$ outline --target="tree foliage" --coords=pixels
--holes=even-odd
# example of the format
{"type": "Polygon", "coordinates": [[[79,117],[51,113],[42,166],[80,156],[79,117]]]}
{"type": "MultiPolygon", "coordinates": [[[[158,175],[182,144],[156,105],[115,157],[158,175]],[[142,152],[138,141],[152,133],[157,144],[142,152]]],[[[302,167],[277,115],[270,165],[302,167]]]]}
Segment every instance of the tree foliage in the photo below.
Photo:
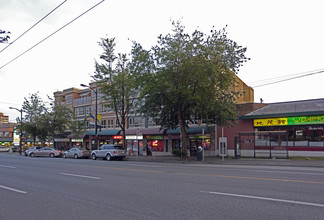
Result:
{"type": "Polygon", "coordinates": [[[0,29],[0,43],[7,43],[10,38],[10,37],[11,36],[7,35],[11,33],[4,30],[0,29]]]}
{"type": "MultiPolygon", "coordinates": [[[[96,68],[95,73],[93,76],[100,88],[100,92],[104,95],[102,96],[107,102],[106,106],[114,110],[115,114],[116,114],[117,122],[124,134],[126,129],[128,117],[134,105],[134,99],[133,99],[136,94],[136,92],[134,88],[135,82],[134,76],[130,70],[130,58],[125,54],[115,54],[115,48],[116,44],[114,38],[101,38],[99,45],[102,47],[103,51],[102,55],[100,57],[102,63],[95,62],[95,66],[96,68]]],[[[125,134],[124,137],[124,148],[126,148],[125,134]]]]}
{"type": "Polygon", "coordinates": [[[46,113],[47,109],[45,104],[37,92],[37,93],[32,94],[27,98],[25,97],[23,102],[22,109],[25,114],[24,113],[23,125],[23,129],[27,134],[32,136],[33,138],[34,143],[35,145],[37,135],[38,136],[44,136],[46,132],[46,131],[42,130],[42,128],[40,125],[39,120],[42,114],[46,113]]]}
{"type": "Polygon", "coordinates": [[[22,126],[22,130],[26,132],[27,134],[32,136],[35,144],[37,138],[45,143],[47,141],[55,143],[54,138],[55,134],[62,133],[68,129],[71,123],[72,119],[72,113],[71,109],[65,106],[56,106],[51,102],[51,107],[47,107],[45,102],[42,99],[38,93],[31,94],[29,98],[24,98],[24,102],[22,106],[22,109],[25,114],[24,115],[22,126]]]}
{"type": "Polygon", "coordinates": [[[66,106],[59,106],[53,105],[52,108],[47,111],[39,117],[38,122],[42,132],[39,137],[43,140],[48,140],[52,141],[54,145],[53,147],[57,147],[55,145],[55,135],[64,133],[65,131],[69,129],[72,119],[72,112],[70,108],[66,106]]]}
{"type": "MultiPolygon", "coordinates": [[[[186,129],[188,125],[195,117],[203,120],[207,123],[216,123],[222,125],[226,125],[231,122],[235,121],[236,112],[235,101],[240,94],[231,90],[235,82],[234,73],[237,73],[240,67],[248,58],[245,57],[246,48],[241,47],[235,42],[227,38],[227,34],[225,28],[219,31],[213,29],[208,36],[200,31],[196,30],[190,35],[185,33],[185,29],[180,22],[173,22],[173,28],[172,33],[164,36],[160,35],[156,46],[152,47],[151,51],[146,51],[138,44],[133,47],[132,54],[135,59],[137,64],[135,68],[137,77],[140,87],[140,96],[143,100],[142,113],[156,119],[158,124],[166,128],[175,128],[180,127],[181,132],[183,152],[187,152],[187,146],[186,129]]],[[[184,159],[188,155],[184,153],[184,159]]]]}

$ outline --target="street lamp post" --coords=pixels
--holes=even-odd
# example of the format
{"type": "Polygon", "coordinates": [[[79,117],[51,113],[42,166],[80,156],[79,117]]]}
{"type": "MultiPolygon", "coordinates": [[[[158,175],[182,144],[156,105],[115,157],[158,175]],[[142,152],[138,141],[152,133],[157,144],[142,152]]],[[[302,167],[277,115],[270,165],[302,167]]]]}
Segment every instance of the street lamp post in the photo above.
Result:
{"type": "Polygon", "coordinates": [[[9,109],[13,109],[19,111],[20,113],[20,124],[21,126],[20,131],[19,146],[19,152],[21,156],[22,152],[22,114],[23,110],[22,109],[18,109],[13,107],[9,107],[9,109]]]}
{"type": "Polygon", "coordinates": [[[95,145],[97,149],[97,135],[98,137],[97,132],[98,131],[97,118],[98,113],[97,110],[98,106],[97,105],[98,93],[97,89],[98,88],[94,89],[91,87],[84,84],[80,84],[80,86],[90,88],[95,94],[95,145]]]}

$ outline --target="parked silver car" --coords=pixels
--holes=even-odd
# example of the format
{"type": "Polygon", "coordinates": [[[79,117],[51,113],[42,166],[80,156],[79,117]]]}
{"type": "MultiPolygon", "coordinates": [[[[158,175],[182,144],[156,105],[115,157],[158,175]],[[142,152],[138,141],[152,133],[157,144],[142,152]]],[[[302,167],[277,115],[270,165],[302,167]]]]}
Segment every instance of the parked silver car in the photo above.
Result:
{"type": "Polygon", "coordinates": [[[39,157],[43,156],[48,157],[58,157],[62,155],[62,152],[58,150],[54,149],[50,147],[42,147],[44,148],[36,149],[35,149],[29,152],[28,155],[31,157],[35,157],[35,156],[39,157]]]}
{"type": "Polygon", "coordinates": [[[123,147],[122,145],[104,144],[106,145],[99,146],[101,147],[98,150],[94,150],[91,152],[91,156],[93,160],[96,160],[98,158],[102,158],[108,160],[108,161],[114,159],[123,160],[126,156],[126,152],[123,147]]]}
{"type": "Polygon", "coordinates": [[[89,158],[91,152],[85,149],[73,148],[72,148],[67,151],[63,152],[63,158],[68,158],[68,157],[76,159],[81,158],[89,158]]]}
{"type": "Polygon", "coordinates": [[[38,150],[42,148],[39,146],[33,146],[29,148],[30,149],[25,150],[25,156],[28,156],[30,152],[34,150],[38,150]]]}

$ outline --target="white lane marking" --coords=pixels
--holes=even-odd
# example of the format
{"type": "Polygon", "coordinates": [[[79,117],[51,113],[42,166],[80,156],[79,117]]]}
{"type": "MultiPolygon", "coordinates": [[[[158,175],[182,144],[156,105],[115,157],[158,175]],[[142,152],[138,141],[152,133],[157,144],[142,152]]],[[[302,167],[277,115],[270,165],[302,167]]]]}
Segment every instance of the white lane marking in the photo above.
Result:
{"type": "Polygon", "coordinates": [[[267,173],[277,173],[288,174],[292,174],[307,175],[316,175],[323,176],[324,174],[318,173],[311,173],[301,172],[297,172],[281,171],[265,171],[255,170],[251,170],[249,171],[264,173],[262,172],[267,173]]]}
{"type": "Polygon", "coordinates": [[[0,167],[10,168],[14,168],[13,169],[17,167],[3,165],[0,165],[0,167]]]}
{"type": "Polygon", "coordinates": [[[97,177],[87,176],[75,174],[65,173],[60,173],[60,174],[68,176],[80,177],[85,178],[94,179],[98,179],[98,180],[102,178],[97,177]]]}
{"type": "Polygon", "coordinates": [[[19,193],[26,194],[24,193],[28,193],[27,192],[20,190],[5,186],[1,185],[0,184],[0,188],[6,189],[12,191],[19,193]]]}
{"type": "Polygon", "coordinates": [[[199,191],[202,193],[207,193],[211,194],[227,196],[238,197],[253,199],[263,200],[279,202],[289,203],[296,204],[311,206],[314,206],[324,208],[324,204],[312,203],[299,201],[289,200],[280,199],[264,197],[253,196],[247,195],[235,194],[227,193],[217,192],[199,191]]]}

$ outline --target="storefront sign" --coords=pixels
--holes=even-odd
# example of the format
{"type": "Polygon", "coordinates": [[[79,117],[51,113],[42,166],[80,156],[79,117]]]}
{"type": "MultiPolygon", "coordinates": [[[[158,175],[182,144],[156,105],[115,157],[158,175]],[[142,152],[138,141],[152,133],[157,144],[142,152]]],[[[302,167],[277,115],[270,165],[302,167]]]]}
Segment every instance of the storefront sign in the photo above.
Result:
{"type": "Polygon", "coordinates": [[[73,139],[70,141],[75,142],[83,142],[83,139],[73,139]]]}
{"type": "Polygon", "coordinates": [[[297,117],[291,117],[277,118],[259,119],[255,119],[254,121],[254,125],[255,127],[266,126],[278,126],[297,125],[307,125],[320,124],[324,124],[324,116],[299,116],[297,117]]]}
{"type": "Polygon", "coordinates": [[[143,139],[143,135],[127,135],[126,138],[126,140],[142,140],[143,139]]]}
{"type": "Polygon", "coordinates": [[[14,126],[13,139],[13,144],[16,146],[18,146],[20,142],[20,134],[19,130],[15,127],[14,126]]]}
{"type": "Polygon", "coordinates": [[[117,135],[113,136],[113,139],[118,139],[119,140],[123,139],[123,136],[121,135],[117,135]]]}
{"type": "Polygon", "coordinates": [[[203,135],[205,136],[190,136],[189,139],[208,139],[211,137],[207,136],[203,135]]]}
{"type": "Polygon", "coordinates": [[[149,140],[163,140],[163,136],[161,135],[155,135],[153,136],[146,136],[146,139],[149,140]]]}

